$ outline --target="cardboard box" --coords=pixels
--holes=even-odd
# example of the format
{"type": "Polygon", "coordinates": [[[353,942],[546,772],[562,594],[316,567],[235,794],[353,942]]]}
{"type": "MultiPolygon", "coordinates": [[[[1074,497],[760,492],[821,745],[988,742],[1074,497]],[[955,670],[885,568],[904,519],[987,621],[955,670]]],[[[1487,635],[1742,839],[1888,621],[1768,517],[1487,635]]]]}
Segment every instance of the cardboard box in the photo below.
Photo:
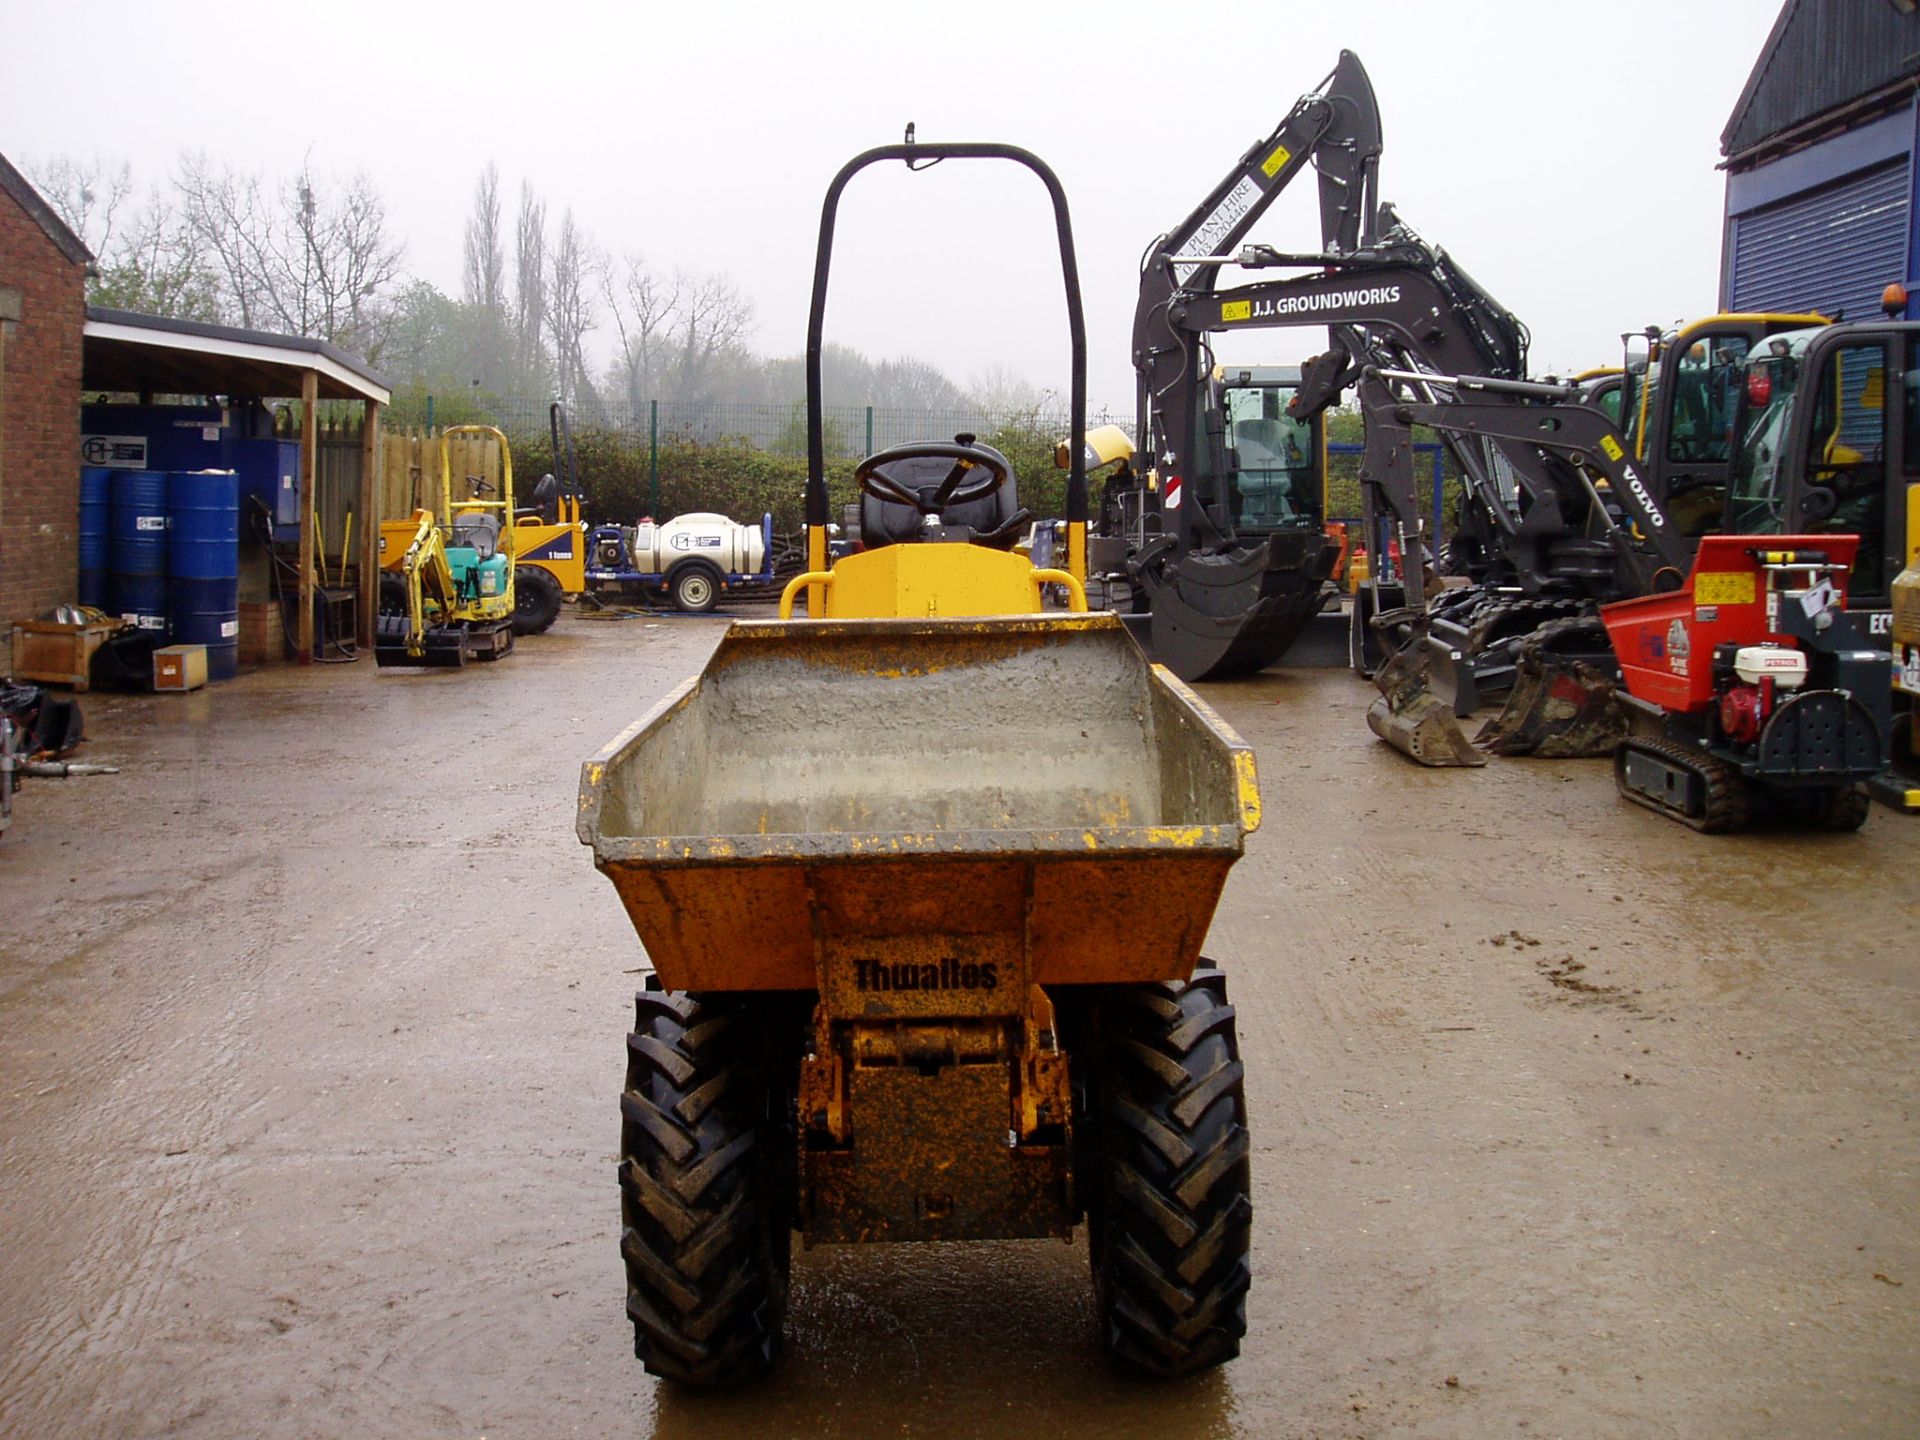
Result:
{"type": "Polygon", "coordinates": [[[184,644],[158,648],[153,652],[154,686],[155,691],[188,691],[204,687],[207,683],[207,668],[206,647],[201,644],[184,644]]]}
{"type": "Polygon", "coordinates": [[[88,691],[90,663],[95,650],[125,624],[115,619],[83,624],[42,621],[18,621],[12,626],[12,676],[15,680],[66,685],[78,692],[88,691]]]}

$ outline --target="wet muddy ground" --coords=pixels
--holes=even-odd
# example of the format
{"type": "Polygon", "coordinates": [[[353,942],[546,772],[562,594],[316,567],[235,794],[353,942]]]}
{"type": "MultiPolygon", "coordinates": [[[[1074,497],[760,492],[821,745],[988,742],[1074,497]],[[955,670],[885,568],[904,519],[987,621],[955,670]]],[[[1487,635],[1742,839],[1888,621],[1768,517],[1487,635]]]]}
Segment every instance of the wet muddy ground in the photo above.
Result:
{"type": "Polygon", "coordinates": [[[644,958],[613,892],[572,835],[578,763],[705,657],[717,622],[566,619],[497,666],[417,674],[357,665],[256,674],[191,696],[89,697],[87,759],[123,766],[117,777],[29,782],[0,851],[0,1434],[7,1436],[977,1437],[1902,1436],[1920,1432],[1920,823],[1877,810],[1860,835],[1702,837],[1616,800],[1602,762],[1497,762],[1481,773],[1420,771],[1373,740],[1360,719],[1368,688],[1340,672],[1281,671],[1205,693],[1258,750],[1268,820],[1230,881],[1208,950],[1226,965],[1239,1011],[1255,1140],[1256,1279],[1243,1358],[1194,1382],[1162,1387],[1112,1374],[1095,1348],[1083,1242],[815,1252],[797,1257],[789,1364],[765,1386],[706,1398],[655,1386],[632,1357],[617,1252],[613,1158],[625,1031],[644,958]]]}

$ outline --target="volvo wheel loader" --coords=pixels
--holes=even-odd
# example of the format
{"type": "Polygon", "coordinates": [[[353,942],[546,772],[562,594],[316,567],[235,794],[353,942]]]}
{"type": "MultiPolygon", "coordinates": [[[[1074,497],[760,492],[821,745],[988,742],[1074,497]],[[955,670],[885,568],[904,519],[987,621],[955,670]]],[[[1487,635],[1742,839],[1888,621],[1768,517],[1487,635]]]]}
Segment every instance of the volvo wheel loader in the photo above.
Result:
{"type": "Polygon", "coordinates": [[[1245,1328],[1250,1212],[1248,1131],[1232,1006],[1222,972],[1199,952],[1228,871],[1260,816],[1251,751],[1164,668],[1150,666],[1115,615],[1086,613],[1085,336],[1066,198],[1051,170],[1029,152],[1001,144],[917,144],[909,140],[858,155],[833,178],[822,210],[807,348],[807,569],[785,588],[778,620],[734,622],[708,663],[583,766],[577,831],[621,896],[654,967],[628,1040],[618,1173],[627,1300],[638,1354],[651,1372],[694,1386],[723,1387],[765,1373],[780,1353],[792,1245],[1056,1238],[1086,1237],[1102,1343],[1126,1369],[1179,1377],[1233,1357],[1245,1328]],[[912,173],[975,159],[1014,161],[1041,179],[1053,206],[1071,336],[1071,443],[1065,568],[1038,568],[1011,547],[1029,522],[1006,457],[966,435],[887,449],[857,466],[864,551],[829,560],[820,367],[832,241],[841,192],[862,170],[899,161],[912,173]],[[1042,591],[1060,586],[1068,609],[1047,611],[1042,591]]]}
{"type": "Polygon", "coordinates": [[[514,642],[516,523],[511,457],[505,435],[490,425],[452,425],[440,435],[440,494],[437,509],[419,508],[407,521],[382,523],[381,612],[376,621],[375,655],[378,666],[462,667],[469,659],[494,660],[510,652],[514,642]],[[497,494],[483,483],[469,482],[469,495],[455,500],[449,442],[457,434],[487,435],[498,441],[503,477],[497,494]]]}

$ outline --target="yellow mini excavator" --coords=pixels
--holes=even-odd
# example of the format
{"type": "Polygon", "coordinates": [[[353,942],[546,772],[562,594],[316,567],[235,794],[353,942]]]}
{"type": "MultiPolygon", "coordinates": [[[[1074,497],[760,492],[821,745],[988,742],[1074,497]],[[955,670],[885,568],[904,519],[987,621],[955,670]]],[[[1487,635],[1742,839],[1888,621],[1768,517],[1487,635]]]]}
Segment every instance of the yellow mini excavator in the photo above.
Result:
{"type": "Polygon", "coordinates": [[[374,655],[379,666],[459,667],[471,659],[494,660],[510,652],[513,646],[515,523],[512,467],[506,436],[490,425],[451,426],[440,437],[441,484],[438,509],[418,508],[408,520],[382,525],[383,575],[374,655]],[[502,481],[497,495],[477,493],[491,487],[469,481],[470,495],[454,500],[448,439],[459,433],[488,434],[497,440],[502,458],[502,481]]]}

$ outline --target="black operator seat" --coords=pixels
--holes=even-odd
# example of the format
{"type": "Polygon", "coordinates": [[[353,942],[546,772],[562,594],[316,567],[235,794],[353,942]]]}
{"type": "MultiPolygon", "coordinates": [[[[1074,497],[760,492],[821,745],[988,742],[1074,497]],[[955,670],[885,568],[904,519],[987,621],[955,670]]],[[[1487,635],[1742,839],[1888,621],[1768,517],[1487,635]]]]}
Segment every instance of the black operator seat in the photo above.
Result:
{"type": "MultiPolygon", "coordinates": [[[[940,527],[949,531],[962,526],[971,531],[973,542],[1003,550],[1010,549],[1031,517],[1019,505],[1016,479],[1002,452],[967,438],[969,448],[993,457],[1007,467],[1008,478],[1002,486],[981,498],[961,503],[948,503],[938,514],[940,527]]],[[[927,516],[897,501],[886,500],[863,489],[860,499],[861,537],[866,548],[895,543],[913,543],[927,538],[927,516]]],[[[955,468],[955,460],[946,456],[898,458],[875,468],[875,473],[897,483],[929,504],[955,468]]],[[[970,475],[985,473],[977,468],[970,475]]]]}

